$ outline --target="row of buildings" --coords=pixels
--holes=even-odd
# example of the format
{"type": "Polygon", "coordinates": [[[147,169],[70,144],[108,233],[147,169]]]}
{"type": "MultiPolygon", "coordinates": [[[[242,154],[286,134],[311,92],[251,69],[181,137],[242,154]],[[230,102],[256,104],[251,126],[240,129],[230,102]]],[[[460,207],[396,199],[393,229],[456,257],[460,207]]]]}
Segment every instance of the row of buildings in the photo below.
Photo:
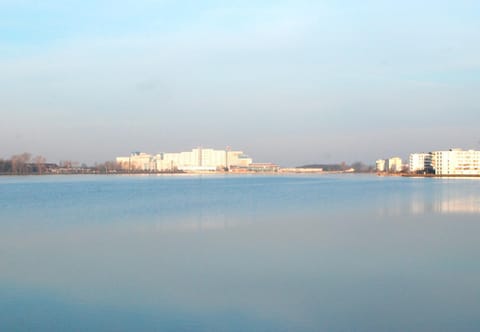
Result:
{"type": "Polygon", "coordinates": [[[413,153],[409,155],[408,164],[403,164],[401,158],[397,157],[386,159],[381,159],[376,161],[376,168],[378,172],[383,172],[394,173],[404,171],[417,174],[455,175],[480,175],[480,151],[475,150],[449,149],[450,150],[427,152],[429,153],[413,153]]]}
{"type": "Polygon", "coordinates": [[[400,172],[404,169],[404,165],[401,158],[399,157],[391,157],[393,158],[381,159],[377,160],[376,163],[376,170],[379,172],[386,172],[393,173],[400,172]]]}
{"type": "Polygon", "coordinates": [[[246,155],[241,151],[233,151],[228,147],[224,150],[218,150],[207,148],[196,148],[189,151],[173,153],[161,153],[153,155],[141,152],[135,152],[127,157],[116,157],[117,164],[122,170],[127,171],[156,172],[174,172],[178,171],[185,172],[201,172],[224,171],[233,171],[242,172],[253,171],[257,172],[264,171],[278,171],[279,166],[271,163],[253,163],[252,159],[246,155]]]}

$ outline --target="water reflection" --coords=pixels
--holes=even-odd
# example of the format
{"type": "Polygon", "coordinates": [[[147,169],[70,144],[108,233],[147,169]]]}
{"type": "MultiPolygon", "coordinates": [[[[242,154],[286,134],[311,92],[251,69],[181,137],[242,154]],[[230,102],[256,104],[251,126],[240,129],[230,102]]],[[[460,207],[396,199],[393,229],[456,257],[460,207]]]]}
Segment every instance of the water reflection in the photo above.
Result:
{"type": "Polygon", "coordinates": [[[0,193],[4,209],[0,210],[0,325],[3,330],[35,330],[52,331],[77,330],[123,331],[246,331],[375,331],[434,330],[475,331],[479,329],[480,287],[478,206],[480,190],[469,182],[447,183],[414,179],[379,179],[370,177],[248,178],[209,179],[193,178],[177,180],[124,178],[65,183],[22,184],[0,193]],[[17,197],[30,197],[25,201],[18,202],[17,197]]]}
{"type": "Polygon", "coordinates": [[[448,181],[428,182],[430,180],[425,179],[421,179],[411,183],[407,183],[407,191],[404,187],[397,191],[390,192],[378,203],[377,210],[378,215],[383,216],[420,215],[424,214],[476,214],[480,213],[480,188],[476,187],[476,182],[471,179],[465,180],[457,179],[448,181]]]}

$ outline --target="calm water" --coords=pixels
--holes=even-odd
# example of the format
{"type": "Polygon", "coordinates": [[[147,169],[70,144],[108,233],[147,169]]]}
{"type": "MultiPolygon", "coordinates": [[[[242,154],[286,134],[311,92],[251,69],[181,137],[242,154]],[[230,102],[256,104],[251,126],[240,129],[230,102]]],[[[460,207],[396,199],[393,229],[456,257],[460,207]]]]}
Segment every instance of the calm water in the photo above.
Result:
{"type": "Polygon", "coordinates": [[[339,176],[112,176],[0,177],[0,331],[480,331],[480,181],[473,179],[422,179],[343,175],[339,176]]]}

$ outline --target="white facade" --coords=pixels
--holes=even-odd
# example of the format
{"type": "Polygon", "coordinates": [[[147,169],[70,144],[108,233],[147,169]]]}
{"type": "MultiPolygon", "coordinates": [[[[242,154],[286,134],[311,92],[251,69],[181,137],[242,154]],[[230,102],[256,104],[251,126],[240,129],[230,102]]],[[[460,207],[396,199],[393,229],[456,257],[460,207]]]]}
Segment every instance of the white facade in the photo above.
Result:
{"type": "Polygon", "coordinates": [[[480,151],[474,150],[451,149],[447,151],[436,151],[432,152],[432,165],[435,171],[435,174],[442,175],[480,175],[480,151]]]}
{"type": "Polygon", "coordinates": [[[162,153],[155,155],[151,155],[144,153],[132,153],[130,157],[120,157],[116,158],[117,163],[125,170],[158,171],[172,171],[176,170],[191,171],[211,171],[228,169],[232,166],[240,166],[245,167],[252,163],[252,159],[244,155],[242,151],[218,150],[210,149],[196,148],[191,151],[175,153],[162,153]]]}
{"type": "Polygon", "coordinates": [[[386,161],[384,159],[380,159],[376,161],[376,170],[379,172],[385,172],[385,165],[386,161]]]}
{"type": "Polygon", "coordinates": [[[403,166],[402,159],[398,157],[393,157],[385,160],[385,170],[388,172],[398,172],[402,171],[403,166]]]}
{"type": "Polygon", "coordinates": [[[155,166],[154,161],[152,155],[138,152],[134,152],[128,157],[116,157],[116,161],[122,169],[126,169],[134,171],[148,171],[152,170],[155,166]]]}
{"type": "Polygon", "coordinates": [[[415,172],[424,171],[431,167],[432,157],[433,156],[429,153],[411,153],[409,157],[409,168],[410,172],[415,172]]]}

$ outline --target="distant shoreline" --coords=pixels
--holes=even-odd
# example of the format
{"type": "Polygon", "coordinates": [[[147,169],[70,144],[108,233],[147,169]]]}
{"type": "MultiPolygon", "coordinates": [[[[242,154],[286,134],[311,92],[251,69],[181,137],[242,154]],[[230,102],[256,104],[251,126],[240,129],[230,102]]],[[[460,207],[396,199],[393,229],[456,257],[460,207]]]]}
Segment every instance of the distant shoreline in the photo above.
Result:
{"type": "Polygon", "coordinates": [[[454,174],[421,174],[399,173],[377,173],[377,176],[394,177],[400,177],[421,178],[480,178],[480,174],[470,174],[466,175],[454,174]]]}
{"type": "Polygon", "coordinates": [[[77,172],[67,173],[46,173],[38,174],[34,173],[26,174],[18,174],[0,173],[0,177],[25,177],[29,176],[33,177],[54,176],[86,176],[109,175],[130,176],[141,175],[174,176],[208,175],[230,175],[234,176],[245,175],[275,175],[279,176],[286,175],[339,175],[343,174],[348,175],[375,175],[379,177],[395,177],[418,178],[480,178],[480,175],[473,174],[469,175],[443,174],[419,174],[397,173],[385,173],[363,172],[337,171],[312,171],[308,172],[296,171],[283,171],[281,170],[277,172],[257,172],[253,171],[249,172],[87,172],[81,173],[77,172]]]}
{"type": "Polygon", "coordinates": [[[307,172],[297,171],[283,171],[281,170],[276,172],[259,171],[257,172],[253,171],[243,172],[200,172],[202,171],[194,172],[82,172],[74,172],[70,173],[66,172],[58,173],[45,173],[39,174],[35,173],[19,174],[0,173],[0,177],[23,177],[30,176],[34,177],[51,176],[84,176],[89,175],[93,176],[100,175],[133,175],[131,176],[140,175],[160,175],[177,176],[200,175],[231,175],[235,176],[240,175],[276,175],[280,176],[285,175],[322,175],[345,174],[347,175],[352,174],[356,175],[365,174],[375,175],[375,173],[369,172],[334,171],[311,171],[307,172]]]}

